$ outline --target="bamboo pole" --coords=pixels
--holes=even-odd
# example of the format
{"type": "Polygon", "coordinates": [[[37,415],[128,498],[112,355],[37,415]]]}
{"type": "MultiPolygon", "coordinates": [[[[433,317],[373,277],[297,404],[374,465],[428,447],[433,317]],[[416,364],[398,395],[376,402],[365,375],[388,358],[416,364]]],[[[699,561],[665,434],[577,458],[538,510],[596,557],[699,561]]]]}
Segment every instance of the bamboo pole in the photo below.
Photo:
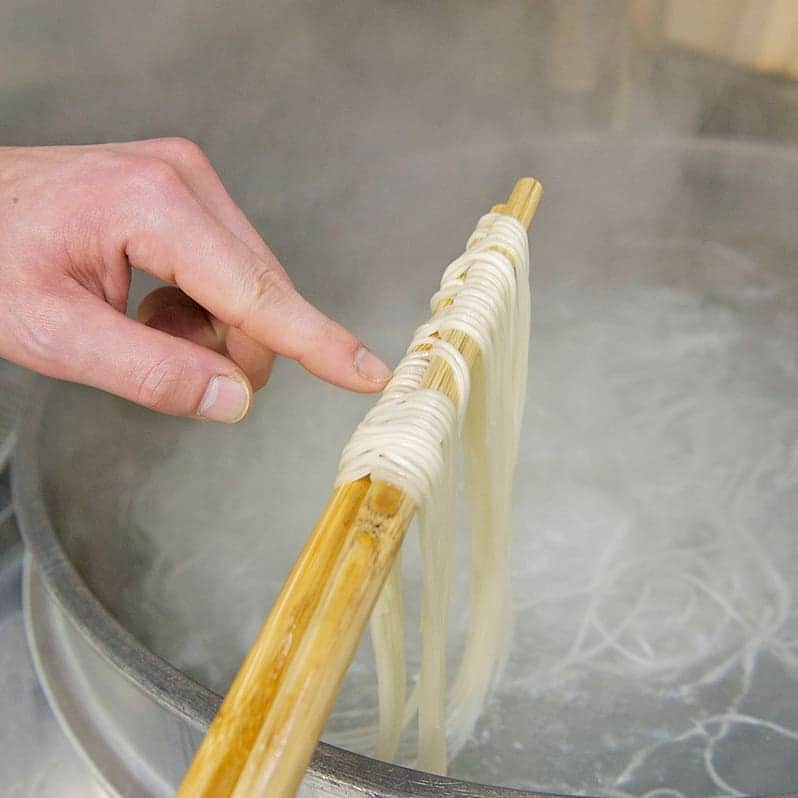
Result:
{"type": "Polygon", "coordinates": [[[319,587],[332,571],[370,484],[370,480],[365,478],[336,489],[287,579],[268,617],[240,668],[177,793],[178,798],[220,798],[231,795],[272,701],[286,664],[295,651],[321,596],[319,587]]]}
{"type": "MultiPolygon", "coordinates": [[[[276,798],[293,795],[309,762],[371,612],[415,510],[413,502],[396,486],[366,477],[336,489],[287,580],[271,612],[233,682],[178,791],[178,798],[276,798]]],[[[506,203],[492,207],[492,211],[514,215],[525,227],[529,226],[542,196],[542,186],[531,177],[519,180],[506,203]]],[[[456,386],[447,362],[433,357],[422,386],[438,390],[457,402],[456,386]]],[[[463,333],[449,330],[442,337],[458,348],[471,368],[479,355],[475,343],[463,333]]]]}

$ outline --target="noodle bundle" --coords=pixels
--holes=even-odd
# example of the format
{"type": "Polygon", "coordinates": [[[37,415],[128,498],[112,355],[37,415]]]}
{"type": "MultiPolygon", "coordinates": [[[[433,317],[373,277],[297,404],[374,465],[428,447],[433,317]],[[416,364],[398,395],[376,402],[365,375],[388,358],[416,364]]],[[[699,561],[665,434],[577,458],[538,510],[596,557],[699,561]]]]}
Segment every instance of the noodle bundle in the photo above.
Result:
{"type": "Polygon", "coordinates": [[[403,728],[418,715],[418,768],[444,774],[448,762],[469,738],[503,660],[510,623],[510,530],[512,479],[517,456],[526,385],[530,315],[529,258],[526,230],[514,217],[493,212],[482,217],[463,255],[450,264],[432,301],[433,319],[417,329],[409,348],[381,398],[354,433],[341,458],[337,484],[344,484],[366,475],[393,483],[414,499],[418,508],[423,593],[421,611],[422,654],[418,684],[407,696],[403,635],[400,564],[397,560],[373,614],[370,626],[377,666],[380,720],[376,741],[377,757],[394,759],[403,728]],[[456,459],[458,446],[463,450],[472,542],[469,628],[457,674],[448,681],[446,655],[447,623],[456,518],[456,459]],[[457,390],[457,407],[442,393],[421,384],[434,357],[443,359],[451,370],[457,390]],[[438,335],[452,329],[466,334],[477,345],[480,356],[471,372],[462,354],[438,335]]]}

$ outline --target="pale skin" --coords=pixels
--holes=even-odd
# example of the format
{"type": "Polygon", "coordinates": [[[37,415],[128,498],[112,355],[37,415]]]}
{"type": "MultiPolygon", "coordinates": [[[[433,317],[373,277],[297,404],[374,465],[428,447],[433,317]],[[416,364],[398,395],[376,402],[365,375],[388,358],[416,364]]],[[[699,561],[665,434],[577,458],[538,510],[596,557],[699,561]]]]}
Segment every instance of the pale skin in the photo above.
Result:
{"type": "Polygon", "coordinates": [[[267,383],[275,353],[296,360],[317,377],[348,389],[364,392],[381,390],[389,376],[388,368],[353,335],[302,298],[272,252],[228,194],[202,149],[184,138],[72,147],[0,148],[0,356],[52,377],[87,384],[164,413],[231,423],[240,420],[250,408],[253,392],[267,383]],[[148,295],[138,307],[138,322],[125,315],[132,269],[144,270],[169,284],[148,295]]]}

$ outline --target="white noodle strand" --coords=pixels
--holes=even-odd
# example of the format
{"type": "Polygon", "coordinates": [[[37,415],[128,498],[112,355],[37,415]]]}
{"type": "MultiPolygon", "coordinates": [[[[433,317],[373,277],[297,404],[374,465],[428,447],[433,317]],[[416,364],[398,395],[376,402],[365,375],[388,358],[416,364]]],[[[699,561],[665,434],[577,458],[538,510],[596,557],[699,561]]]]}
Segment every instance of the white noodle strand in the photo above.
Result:
{"type": "Polygon", "coordinates": [[[442,774],[452,756],[468,741],[505,654],[510,623],[509,552],[512,478],[517,455],[526,384],[530,307],[528,279],[529,255],[525,228],[512,216],[488,213],[480,220],[464,254],[449,265],[432,300],[433,320],[418,327],[409,348],[380,399],[366,416],[341,454],[338,485],[369,475],[400,487],[418,506],[423,585],[421,616],[422,656],[418,684],[407,699],[401,613],[401,588],[398,564],[386,584],[371,620],[379,686],[380,723],[375,745],[378,757],[395,758],[402,729],[417,711],[419,727],[417,767],[442,774]],[[455,445],[463,429],[467,484],[472,532],[472,569],[469,631],[459,669],[447,696],[446,639],[455,520],[455,445]],[[457,405],[439,391],[420,387],[432,359],[439,358],[449,367],[456,387],[457,405]],[[460,351],[439,337],[447,331],[462,331],[476,343],[481,357],[471,373],[460,351]]]}

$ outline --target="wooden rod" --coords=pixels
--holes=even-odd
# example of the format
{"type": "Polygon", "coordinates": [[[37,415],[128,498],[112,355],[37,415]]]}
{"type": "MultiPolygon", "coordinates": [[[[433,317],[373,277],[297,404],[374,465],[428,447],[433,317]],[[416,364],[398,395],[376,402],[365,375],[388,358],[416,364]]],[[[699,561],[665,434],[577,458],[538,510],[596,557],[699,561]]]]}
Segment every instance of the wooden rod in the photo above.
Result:
{"type": "Polygon", "coordinates": [[[321,596],[318,588],[332,571],[370,484],[370,480],[365,478],[336,489],[287,579],[280,594],[229,689],[220,709],[208,730],[177,793],[178,798],[227,796],[231,795],[259,732],[288,662],[298,646],[321,596]]]}
{"type": "MultiPolygon", "coordinates": [[[[367,478],[337,488],[311,535],[205,737],[177,793],[179,798],[279,798],[294,795],[308,764],[375,603],[397,553],[416,507],[397,486],[367,478]]],[[[530,177],[518,181],[506,203],[492,209],[515,216],[526,228],[530,225],[543,193],[539,182],[530,177]]],[[[450,367],[441,358],[432,358],[422,386],[439,390],[457,402],[456,388],[450,367]]],[[[459,349],[471,368],[479,355],[476,345],[463,332],[449,331],[442,336],[459,349]]]]}
{"type": "Polygon", "coordinates": [[[414,503],[399,489],[386,482],[374,481],[369,489],[354,524],[354,535],[325,592],[320,610],[315,616],[296,655],[291,663],[233,793],[234,798],[275,797],[292,796],[297,789],[330,713],[341,683],[354,655],[380,590],[391,568],[415,509],[414,503]]]}

